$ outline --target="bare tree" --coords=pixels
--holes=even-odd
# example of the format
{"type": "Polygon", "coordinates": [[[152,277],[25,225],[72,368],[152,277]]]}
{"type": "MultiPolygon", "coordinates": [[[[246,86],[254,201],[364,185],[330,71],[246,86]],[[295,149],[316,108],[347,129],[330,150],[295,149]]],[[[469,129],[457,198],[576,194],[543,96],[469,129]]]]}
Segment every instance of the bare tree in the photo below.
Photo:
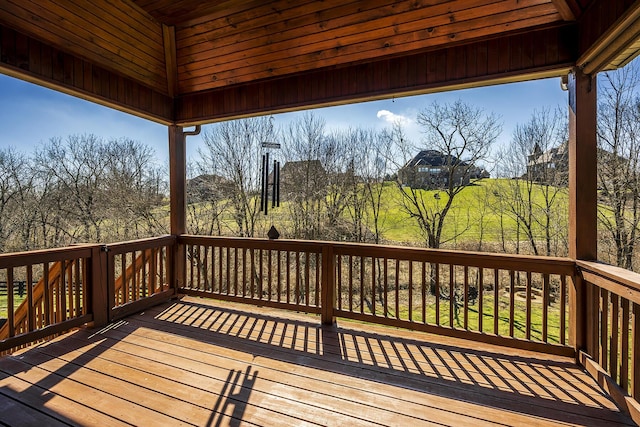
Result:
{"type": "Polygon", "coordinates": [[[262,152],[261,143],[267,141],[271,141],[275,138],[275,134],[270,117],[259,117],[218,123],[204,132],[203,137],[205,148],[199,152],[201,158],[200,164],[204,170],[209,170],[229,181],[233,187],[230,200],[231,212],[235,226],[234,233],[240,236],[251,237],[255,236],[259,210],[259,203],[261,159],[262,152]]]}
{"type": "Polygon", "coordinates": [[[64,141],[60,138],[53,138],[36,153],[36,163],[41,172],[51,177],[55,190],[60,201],[56,207],[60,215],[78,226],[64,225],[61,231],[67,234],[70,238],[75,239],[80,236],[86,241],[102,241],[102,226],[108,215],[103,208],[106,203],[103,199],[106,182],[107,166],[104,146],[96,135],[71,135],[64,141]]]}
{"type": "Polygon", "coordinates": [[[325,121],[312,113],[305,113],[301,118],[289,124],[283,134],[283,154],[285,162],[281,171],[281,196],[288,202],[286,206],[292,223],[292,238],[317,239],[321,237],[322,229],[322,212],[324,205],[323,201],[327,194],[327,172],[323,163],[324,156],[323,151],[325,147],[325,121]]]}
{"type": "Polygon", "coordinates": [[[503,186],[499,195],[508,213],[516,223],[516,253],[521,252],[520,231],[524,234],[534,254],[556,255],[565,254],[567,249],[559,246],[559,242],[565,242],[558,237],[566,231],[566,218],[563,207],[559,200],[561,195],[566,193],[568,170],[567,125],[565,115],[556,110],[535,110],[528,123],[516,125],[510,144],[502,156],[503,167],[510,178],[507,185],[503,186]]]}
{"type": "MultiPolygon", "coordinates": [[[[442,156],[447,176],[442,185],[434,185],[430,190],[438,190],[435,194],[422,188],[405,187],[399,178],[397,182],[400,189],[402,209],[415,220],[428,247],[439,248],[441,244],[459,237],[455,235],[444,238],[443,231],[447,216],[451,211],[455,197],[463,190],[476,168],[476,164],[487,156],[489,149],[500,133],[501,127],[495,115],[486,113],[461,101],[443,105],[434,103],[419,113],[418,122],[422,129],[424,138],[422,147],[439,151],[442,156]]],[[[419,149],[406,140],[401,128],[395,130],[394,139],[400,152],[404,154],[405,164],[419,149]]],[[[457,230],[457,234],[463,234],[464,230],[457,230]]]]}
{"type": "Polygon", "coordinates": [[[616,265],[629,269],[634,269],[634,258],[639,237],[640,211],[640,102],[637,97],[637,90],[640,77],[636,66],[629,66],[614,72],[603,73],[598,113],[598,142],[599,148],[598,179],[601,199],[607,207],[599,209],[599,220],[604,232],[613,243],[616,265]]]}

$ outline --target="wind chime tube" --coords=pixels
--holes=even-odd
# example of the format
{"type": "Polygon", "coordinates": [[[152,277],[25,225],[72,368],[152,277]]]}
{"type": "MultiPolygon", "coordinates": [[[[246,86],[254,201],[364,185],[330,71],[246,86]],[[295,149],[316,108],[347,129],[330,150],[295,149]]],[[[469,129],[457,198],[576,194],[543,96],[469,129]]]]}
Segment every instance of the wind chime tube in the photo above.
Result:
{"type": "Polygon", "coordinates": [[[278,160],[276,170],[276,183],[277,183],[275,188],[276,194],[276,206],[280,208],[280,163],[278,160]]]}
{"type": "Polygon", "coordinates": [[[272,199],[272,208],[276,208],[276,200],[278,188],[277,180],[278,172],[277,166],[277,162],[275,159],[273,162],[273,168],[272,199]]]}
{"type": "Polygon", "coordinates": [[[265,165],[265,154],[263,154],[262,157],[261,178],[261,186],[260,207],[260,211],[264,211],[265,197],[265,181],[264,177],[265,165]]]}
{"type": "Polygon", "coordinates": [[[263,179],[265,189],[264,206],[264,214],[267,215],[268,213],[268,197],[269,185],[268,181],[269,169],[269,152],[268,152],[264,155],[266,156],[264,172],[263,179]]]}

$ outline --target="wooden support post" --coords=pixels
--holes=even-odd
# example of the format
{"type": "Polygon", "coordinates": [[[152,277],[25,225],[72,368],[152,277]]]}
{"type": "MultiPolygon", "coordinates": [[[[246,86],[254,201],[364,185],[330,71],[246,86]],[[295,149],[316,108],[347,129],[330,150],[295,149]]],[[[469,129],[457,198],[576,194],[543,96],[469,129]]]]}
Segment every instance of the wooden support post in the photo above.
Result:
{"type": "MultiPolygon", "coordinates": [[[[170,170],[170,227],[172,235],[178,236],[186,232],[186,137],[181,126],[169,126],[169,148],[170,170]]],[[[185,259],[185,246],[175,243],[174,250],[173,262],[171,270],[171,286],[176,290],[183,286],[186,280],[185,259]]]]}
{"type": "Polygon", "coordinates": [[[90,278],[90,285],[86,287],[89,293],[87,302],[91,308],[93,316],[93,327],[101,327],[105,325],[109,322],[109,314],[111,305],[109,301],[107,277],[107,253],[103,250],[101,246],[94,246],[92,249],[91,259],[89,268],[91,273],[87,276],[90,278]]]}
{"type": "Polygon", "coordinates": [[[335,323],[334,309],[335,293],[336,282],[335,279],[335,257],[333,251],[333,246],[327,244],[323,246],[322,253],[322,277],[321,300],[321,318],[322,324],[329,325],[335,323]]]}
{"type": "Polygon", "coordinates": [[[569,98],[569,257],[582,260],[597,260],[597,167],[596,106],[597,102],[595,77],[585,75],[578,69],[574,69],[568,78],[569,98]]]}
{"type": "MultiPolygon", "coordinates": [[[[569,106],[569,257],[582,260],[597,260],[597,158],[596,115],[597,97],[596,80],[594,76],[586,75],[578,68],[574,68],[568,78],[569,106]]],[[[576,276],[571,294],[569,314],[570,322],[571,340],[577,351],[590,346],[588,341],[589,329],[587,323],[593,321],[593,302],[588,294],[590,290],[585,288],[582,278],[576,276]]],[[[587,348],[589,355],[593,357],[593,348],[587,348]]]]}

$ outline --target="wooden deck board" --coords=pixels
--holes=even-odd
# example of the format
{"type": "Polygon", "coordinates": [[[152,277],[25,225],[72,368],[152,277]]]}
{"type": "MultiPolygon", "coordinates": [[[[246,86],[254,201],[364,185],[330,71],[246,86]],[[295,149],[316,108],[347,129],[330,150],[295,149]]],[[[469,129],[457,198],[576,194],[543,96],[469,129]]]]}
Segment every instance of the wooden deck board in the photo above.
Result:
{"type": "Polygon", "coordinates": [[[0,360],[0,411],[12,415],[2,418],[0,425],[47,425],[56,423],[78,425],[320,425],[453,425],[457,426],[508,425],[578,425],[593,426],[633,424],[571,360],[375,325],[341,322],[335,327],[321,327],[317,318],[294,313],[184,297],[181,301],[159,306],[100,330],[79,330],[0,360]]]}

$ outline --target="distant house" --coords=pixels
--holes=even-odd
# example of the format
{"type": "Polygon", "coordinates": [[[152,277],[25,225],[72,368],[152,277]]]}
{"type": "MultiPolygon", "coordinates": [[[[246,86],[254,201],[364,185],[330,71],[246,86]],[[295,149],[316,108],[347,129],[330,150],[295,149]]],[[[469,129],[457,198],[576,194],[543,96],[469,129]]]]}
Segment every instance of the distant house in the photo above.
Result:
{"type": "Polygon", "coordinates": [[[539,145],[536,144],[532,153],[528,156],[526,176],[524,177],[534,182],[550,184],[567,184],[568,174],[568,144],[564,143],[543,152],[539,145]]]}
{"type": "Polygon", "coordinates": [[[284,164],[280,171],[280,191],[281,197],[285,200],[289,200],[295,198],[299,195],[306,197],[316,194],[319,198],[324,192],[327,180],[327,175],[326,171],[319,160],[301,160],[299,161],[290,161],[284,164]]]}
{"type": "Polygon", "coordinates": [[[427,189],[448,187],[451,179],[454,185],[467,185],[471,180],[485,178],[490,176],[486,170],[474,166],[451,155],[446,155],[439,151],[435,150],[423,150],[398,171],[398,178],[402,185],[408,186],[412,188],[422,188],[427,189]]]}
{"type": "Polygon", "coordinates": [[[187,194],[187,202],[190,203],[217,200],[223,199],[228,197],[233,193],[234,189],[233,182],[218,175],[203,174],[188,180],[186,184],[187,194]]]}

